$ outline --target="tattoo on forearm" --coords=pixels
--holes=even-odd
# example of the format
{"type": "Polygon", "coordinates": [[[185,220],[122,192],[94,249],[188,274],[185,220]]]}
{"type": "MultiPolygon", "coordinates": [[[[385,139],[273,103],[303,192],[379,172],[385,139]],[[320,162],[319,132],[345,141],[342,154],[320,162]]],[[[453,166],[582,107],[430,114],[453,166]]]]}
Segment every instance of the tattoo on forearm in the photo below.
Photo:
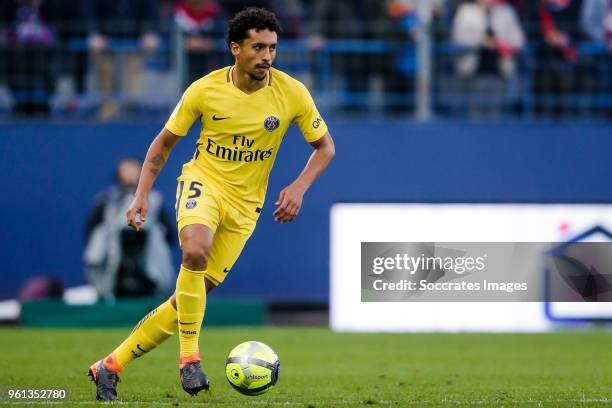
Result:
{"type": "Polygon", "coordinates": [[[161,170],[161,169],[165,163],[165,159],[161,153],[159,153],[155,155],[150,159],[148,161],[150,165],[148,166],[149,170],[153,175],[157,176],[161,170]]]}
{"type": "Polygon", "coordinates": [[[156,166],[159,166],[163,164],[164,162],[163,156],[160,152],[159,154],[157,154],[150,159],[149,162],[156,166]]]}

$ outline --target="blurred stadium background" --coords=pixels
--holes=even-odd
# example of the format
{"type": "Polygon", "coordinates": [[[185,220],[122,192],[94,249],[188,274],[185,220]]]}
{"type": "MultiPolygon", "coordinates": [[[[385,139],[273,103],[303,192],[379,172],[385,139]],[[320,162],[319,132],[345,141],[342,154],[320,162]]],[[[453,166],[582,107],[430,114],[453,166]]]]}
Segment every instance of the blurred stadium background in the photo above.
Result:
{"type": "MultiPolygon", "coordinates": [[[[609,164],[612,147],[612,2],[605,0],[253,0],[1,0],[0,5],[0,249],[0,322],[25,329],[0,331],[0,345],[17,350],[29,341],[18,336],[39,333],[52,345],[61,343],[74,332],[32,331],[25,328],[75,328],[101,348],[85,358],[106,352],[126,331],[109,331],[109,341],[102,343],[94,329],[131,326],[159,301],[156,297],[101,299],[87,277],[83,256],[88,236],[86,229],[96,195],[114,183],[117,164],[126,157],[141,158],[188,83],[211,70],[232,63],[224,41],[226,19],[246,5],[265,6],[276,12],[283,26],[276,67],[297,77],[310,88],[336,142],[338,155],[329,169],[307,194],[299,219],[290,225],[275,225],[271,215],[276,195],[300,171],[310,150],[295,128],[289,132],[270,179],[268,199],[255,232],[228,279],[210,298],[205,320],[209,326],[277,325],[330,327],[339,331],[542,331],[605,328],[612,313],[605,305],[596,310],[565,310],[557,317],[544,305],[509,305],[478,320],[485,303],[443,321],[444,311],[431,304],[432,325],[410,324],[411,314],[397,312],[392,318],[377,320],[377,313],[356,318],[353,300],[346,301],[332,276],[358,280],[358,271],[335,270],[331,258],[341,256],[359,258],[359,253],[334,252],[333,236],[354,230],[355,224],[333,224],[331,208],[336,203],[407,203],[396,215],[410,220],[411,204],[422,204],[435,224],[440,204],[458,204],[477,220],[481,204],[500,205],[500,217],[513,216],[528,206],[533,213],[506,236],[504,222],[463,231],[452,222],[434,225],[433,232],[482,240],[567,241],[595,228],[612,229],[612,168],[609,164]]],[[[577,371],[563,372],[552,395],[533,393],[553,406],[575,406],[581,394],[586,405],[609,401],[610,370],[588,372],[581,362],[606,357],[594,356],[611,338],[605,333],[536,338],[506,337],[499,352],[511,348],[520,356],[519,348],[554,349],[545,377],[570,366],[577,371]],[[596,351],[559,357],[582,342],[596,351]],[[577,387],[561,393],[574,374],[580,376],[577,387]]],[[[490,376],[497,350],[480,357],[466,351],[469,343],[486,344],[487,340],[477,337],[413,337],[380,337],[389,344],[422,347],[440,341],[439,346],[459,340],[465,357],[484,364],[482,374],[513,386],[513,378],[490,376]]],[[[194,125],[190,137],[178,145],[156,184],[167,213],[172,214],[179,167],[192,156],[198,130],[194,125]]],[[[470,403],[482,398],[480,405],[515,398],[529,402],[528,374],[519,393],[502,394],[495,384],[467,395],[460,390],[471,385],[457,380],[451,394],[470,403]]],[[[374,348],[376,343],[363,337],[344,337],[333,349],[358,358],[360,346],[374,348]]],[[[264,340],[292,343],[305,332],[252,330],[264,340]]],[[[370,235],[390,233],[399,240],[418,240],[418,233],[398,234],[392,221],[370,235]]],[[[359,391],[359,404],[393,400],[393,389],[385,398],[359,391]]],[[[35,378],[24,374],[0,385],[35,385],[35,378]]],[[[439,372],[423,372],[444,382],[444,366],[440,361],[439,372]]],[[[178,268],[181,253],[173,242],[172,262],[178,268]]],[[[416,401],[438,401],[439,395],[418,395],[416,401]]],[[[314,339],[328,332],[312,329],[314,339]]],[[[533,366],[535,383],[541,366],[533,366]]],[[[8,370],[11,358],[0,358],[8,370]]],[[[212,329],[211,339],[224,336],[212,329]]],[[[432,385],[420,379],[417,386],[432,385]]],[[[418,372],[419,364],[407,365],[418,372]]]]}

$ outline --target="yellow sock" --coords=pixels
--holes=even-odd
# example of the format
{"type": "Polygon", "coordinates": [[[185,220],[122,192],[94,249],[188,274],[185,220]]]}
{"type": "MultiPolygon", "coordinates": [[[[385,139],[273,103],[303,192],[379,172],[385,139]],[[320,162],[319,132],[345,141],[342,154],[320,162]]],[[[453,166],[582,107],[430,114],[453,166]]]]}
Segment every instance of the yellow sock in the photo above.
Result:
{"type": "Polygon", "coordinates": [[[145,316],[141,320],[134,328],[131,333],[109,356],[104,359],[104,363],[106,367],[118,373],[129,363],[133,360],[143,355],[158,346],[164,341],[175,333],[177,328],[177,311],[172,305],[170,299],[162,304],[145,316]]]}
{"type": "Polygon", "coordinates": [[[204,271],[191,271],[182,265],[177,279],[176,290],[180,351],[180,364],[183,365],[187,362],[200,360],[198,342],[206,304],[206,295],[204,277],[204,271]]]}

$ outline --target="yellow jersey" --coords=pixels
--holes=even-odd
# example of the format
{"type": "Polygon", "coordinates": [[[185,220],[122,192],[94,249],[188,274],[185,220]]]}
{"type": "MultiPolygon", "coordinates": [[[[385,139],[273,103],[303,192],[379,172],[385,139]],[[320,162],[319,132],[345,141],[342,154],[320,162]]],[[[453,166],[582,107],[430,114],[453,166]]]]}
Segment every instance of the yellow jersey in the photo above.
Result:
{"type": "Polygon", "coordinates": [[[253,93],[246,94],[235,86],[232,79],[233,66],[217,70],[194,82],[187,88],[164,127],[174,134],[184,136],[198,117],[201,123],[201,130],[193,159],[183,166],[183,173],[196,173],[225,199],[246,215],[250,215],[259,212],[265,198],[269,175],[281,143],[290,125],[294,123],[299,127],[306,142],[316,141],[327,132],[327,127],[320,115],[309,92],[302,83],[283,72],[272,68],[268,72],[265,86],[253,93]]]}

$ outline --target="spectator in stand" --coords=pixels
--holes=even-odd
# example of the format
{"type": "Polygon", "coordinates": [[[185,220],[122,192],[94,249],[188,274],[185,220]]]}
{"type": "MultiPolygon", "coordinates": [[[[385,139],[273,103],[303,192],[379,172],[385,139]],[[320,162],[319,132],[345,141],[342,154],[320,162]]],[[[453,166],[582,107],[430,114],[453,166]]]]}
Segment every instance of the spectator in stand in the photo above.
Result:
{"type": "Polygon", "coordinates": [[[87,22],[85,20],[84,2],[71,0],[46,0],[54,2],[54,6],[61,14],[60,21],[56,24],[58,34],[62,43],[61,74],[70,78],[75,91],[81,94],[85,92],[85,82],[88,66],[88,58],[87,51],[82,49],[77,50],[71,47],[71,45],[78,42],[87,36],[88,32],[87,22]]]}
{"type": "MultiPolygon", "coordinates": [[[[588,35],[590,40],[608,51],[594,57],[593,64],[597,71],[594,76],[596,83],[596,91],[602,96],[601,100],[607,100],[612,97],[612,1],[608,0],[584,0],[581,18],[583,31],[588,35]]],[[[607,102],[601,107],[608,118],[612,118],[612,103],[607,102]]]]}
{"type": "MultiPolygon", "coordinates": [[[[385,94],[385,113],[390,114],[406,114],[409,107],[414,105],[414,99],[416,64],[416,57],[415,42],[423,25],[418,12],[419,0],[387,0],[385,5],[384,18],[377,27],[377,38],[391,42],[392,50],[381,58],[382,62],[381,71],[385,94]]],[[[432,0],[431,5],[432,17],[438,17],[442,12],[444,0],[432,0]]]]}
{"type": "Polygon", "coordinates": [[[8,26],[3,30],[2,39],[7,46],[2,57],[4,68],[8,74],[6,80],[14,98],[17,112],[27,114],[39,114],[48,112],[48,103],[52,93],[57,72],[58,36],[54,25],[60,18],[61,10],[57,9],[52,1],[38,0],[3,0],[2,9],[3,18],[8,26]]]}
{"type": "Polygon", "coordinates": [[[582,27],[585,32],[589,36],[590,40],[606,46],[611,53],[612,51],[612,1],[608,0],[584,0],[581,17],[582,27]]]}
{"type": "MultiPolygon", "coordinates": [[[[376,25],[384,19],[385,8],[382,0],[333,0],[315,0],[312,5],[313,11],[310,30],[309,45],[313,51],[318,51],[324,48],[328,40],[371,40],[375,35],[376,25]]],[[[376,64],[380,63],[381,54],[370,54],[362,52],[358,48],[350,50],[341,50],[332,54],[331,62],[334,71],[340,74],[345,81],[344,93],[339,104],[342,112],[349,114],[361,114],[366,111],[369,95],[371,75],[376,69],[376,64]]]]}
{"type": "Polygon", "coordinates": [[[579,26],[581,7],[581,0],[540,0],[538,11],[540,30],[540,37],[536,47],[535,62],[535,102],[538,113],[548,114],[552,113],[557,116],[567,116],[571,109],[571,95],[584,88],[579,85],[580,72],[578,43],[584,38],[579,26]]]}
{"type": "Polygon", "coordinates": [[[185,49],[187,53],[188,62],[187,66],[188,84],[194,81],[211,71],[221,67],[227,53],[224,46],[221,50],[216,46],[216,42],[223,39],[225,32],[227,15],[217,0],[183,0],[178,3],[174,12],[174,21],[184,34],[185,38],[185,49]]]}
{"type": "Polygon", "coordinates": [[[454,44],[464,49],[456,59],[456,71],[458,75],[467,86],[469,97],[468,103],[472,114],[480,116],[498,116],[506,98],[507,82],[516,72],[516,53],[522,49],[525,43],[525,36],[514,9],[509,5],[497,0],[477,0],[473,2],[461,5],[458,10],[453,23],[452,38],[454,44]]]}
{"type": "Polygon", "coordinates": [[[9,91],[11,77],[10,56],[10,47],[11,45],[9,40],[13,23],[15,11],[14,8],[14,3],[9,1],[0,1],[0,113],[12,110],[13,98],[9,91]]]}
{"type": "Polygon", "coordinates": [[[89,47],[91,51],[97,86],[103,97],[103,102],[98,115],[100,119],[108,119],[114,117],[122,106],[114,93],[119,91],[123,92],[128,106],[135,102],[142,88],[140,79],[144,70],[145,59],[158,48],[160,41],[158,33],[159,14],[159,8],[156,0],[85,0],[86,4],[85,9],[89,25],[89,47]],[[137,44],[135,48],[124,53],[123,67],[119,65],[120,60],[112,43],[115,39],[124,40],[134,40],[137,44]],[[119,78],[118,68],[124,69],[119,78]],[[119,80],[121,87],[116,86],[119,80]]]}

